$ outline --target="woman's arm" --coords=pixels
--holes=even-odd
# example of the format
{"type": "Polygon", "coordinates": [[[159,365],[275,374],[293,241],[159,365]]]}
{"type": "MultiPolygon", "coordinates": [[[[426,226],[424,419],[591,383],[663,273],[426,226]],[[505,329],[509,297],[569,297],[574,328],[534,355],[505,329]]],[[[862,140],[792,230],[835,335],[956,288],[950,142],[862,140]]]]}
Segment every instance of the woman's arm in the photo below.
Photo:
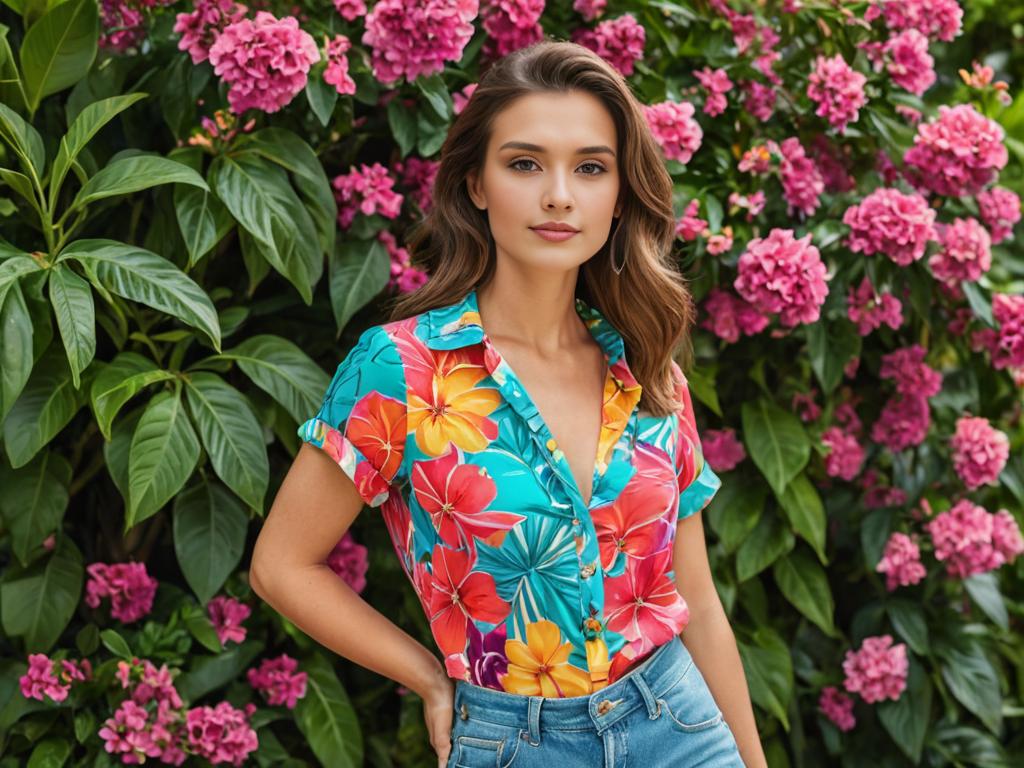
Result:
{"type": "Polygon", "coordinates": [[[703,528],[702,512],[697,512],[678,522],[674,548],[674,566],[677,589],[686,601],[690,610],[690,620],[681,637],[705,680],[735,737],[746,768],[768,768],[756,726],[747,683],[734,636],[711,576],[703,528]]]}
{"type": "Polygon", "coordinates": [[[355,486],[325,452],[304,443],[283,482],[255,544],[249,575],[250,583],[256,594],[310,637],[341,656],[400,683],[424,698],[425,714],[433,746],[446,760],[450,742],[452,683],[440,661],[431,651],[372,607],[326,565],[327,556],[361,510],[364,504],[355,486]]]}

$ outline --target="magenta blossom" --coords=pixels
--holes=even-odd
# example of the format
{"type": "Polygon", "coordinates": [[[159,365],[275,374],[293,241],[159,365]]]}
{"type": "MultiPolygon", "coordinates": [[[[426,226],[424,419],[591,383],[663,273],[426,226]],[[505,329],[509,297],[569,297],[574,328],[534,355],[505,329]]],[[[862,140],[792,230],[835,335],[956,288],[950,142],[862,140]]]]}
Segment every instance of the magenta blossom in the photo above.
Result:
{"type": "Polygon", "coordinates": [[[851,693],[859,693],[866,703],[874,703],[887,699],[898,700],[906,685],[908,670],[908,660],[905,643],[893,644],[893,637],[886,635],[865,638],[857,652],[847,650],[843,664],[845,676],[844,688],[851,693]]]}
{"type": "Polygon", "coordinates": [[[129,562],[115,564],[93,563],[87,566],[88,580],[86,586],[85,603],[92,608],[97,608],[102,598],[110,597],[111,601],[111,616],[125,623],[134,622],[150,612],[158,585],[157,580],[149,576],[144,563],[129,562]]]}
{"type": "Polygon", "coordinates": [[[737,266],[738,275],[733,285],[741,296],[763,313],[778,313],[782,324],[788,326],[816,321],[828,292],[825,266],[816,247],[812,245],[810,233],[798,239],[793,236],[792,230],[773,228],[767,237],[753,239],[739,258],[737,266]]]}

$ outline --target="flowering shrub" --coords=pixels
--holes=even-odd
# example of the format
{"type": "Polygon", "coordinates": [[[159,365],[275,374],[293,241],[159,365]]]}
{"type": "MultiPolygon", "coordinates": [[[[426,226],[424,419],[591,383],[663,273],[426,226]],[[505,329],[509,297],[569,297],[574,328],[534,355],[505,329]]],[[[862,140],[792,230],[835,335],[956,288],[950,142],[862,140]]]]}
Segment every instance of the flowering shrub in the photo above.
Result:
{"type": "MultiPolygon", "coordinates": [[[[242,4],[233,0],[74,0],[44,4],[7,1],[0,12],[0,375],[3,677],[13,695],[0,716],[1,765],[225,764],[436,765],[415,695],[353,664],[331,662],[313,641],[252,595],[246,575],[251,536],[296,448],[295,424],[318,406],[332,368],[363,327],[381,319],[375,296],[414,290],[430,278],[403,245],[403,233],[430,209],[439,148],[489,60],[549,35],[594,49],[629,79],[675,183],[677,255],[698,303],[697,362],[690,375],[707,460],[724,484],[704,515],[713,574],[736,635],[771,766],[1010,766],[1024,761],[1022,601],[1024,309],[1020,194],[1024,191],[1024,11],[1018,4],[920,0],[704,0],[695,3],[396,0],[242,4]]],[[[431,634],[391,552],[386,527],[368,517],[337,542],[325,565],[429,648],[431,634]]]]}

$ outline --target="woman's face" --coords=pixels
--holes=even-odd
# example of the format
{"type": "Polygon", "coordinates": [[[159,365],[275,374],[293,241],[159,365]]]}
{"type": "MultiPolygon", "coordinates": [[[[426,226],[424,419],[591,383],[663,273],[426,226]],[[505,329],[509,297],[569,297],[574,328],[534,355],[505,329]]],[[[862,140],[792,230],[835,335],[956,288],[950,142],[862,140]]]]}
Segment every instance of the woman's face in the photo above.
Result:
{"type": "Polygon", "coordinates": [[[495,118],[481,176],[473,172],[467,175],[467,190],[477,207],[486,210],[499,258],[509,259],[526,268],[562,272],[578,267],[596,253],[608,239],[613,217],[620,215],[616,128],[613,119],[599,99],[588,92],[576,91],[569,93],[537,93],[518,98],[495,118]],[[569,224],[579,232],[561,241],[546,239],[532,229],[551,221],[569,224]]]}

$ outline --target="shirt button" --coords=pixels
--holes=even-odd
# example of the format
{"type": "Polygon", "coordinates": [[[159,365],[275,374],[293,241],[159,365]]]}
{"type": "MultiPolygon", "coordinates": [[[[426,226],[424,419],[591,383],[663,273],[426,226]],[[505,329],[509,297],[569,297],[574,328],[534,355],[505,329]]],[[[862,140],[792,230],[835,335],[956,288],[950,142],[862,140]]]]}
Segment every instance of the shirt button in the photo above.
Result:
{"type": "Polygon", "coordinates": [[[577,518],[573,518],[571,522],[575,526],[579,526],[581,521],[577,518]]]}
{"type": "Polygon", "coordinates": [[[588,563],[581,566],[580,571],[582,578],[588,578],[594,574],[596,570],[596,563],[588,563]]]}

